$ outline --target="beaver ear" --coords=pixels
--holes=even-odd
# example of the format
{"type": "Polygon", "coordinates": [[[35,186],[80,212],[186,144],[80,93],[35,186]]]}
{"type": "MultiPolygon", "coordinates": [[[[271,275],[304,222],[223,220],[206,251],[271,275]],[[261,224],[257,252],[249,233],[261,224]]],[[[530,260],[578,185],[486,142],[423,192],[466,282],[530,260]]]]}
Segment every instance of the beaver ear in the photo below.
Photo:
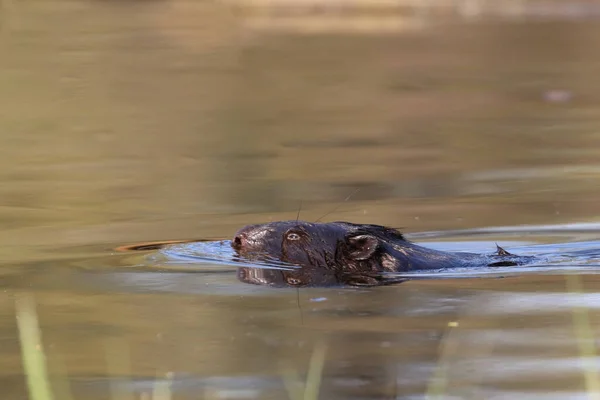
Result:
{"type": "Polygon", "coordinates": [[[377,249],[379,242],[377,238],[373,236],[369,235],[358,235],[347,238],[347,244],[350,257],[355,260],[365,260],[369,258],[374,254],[377,249]]]}

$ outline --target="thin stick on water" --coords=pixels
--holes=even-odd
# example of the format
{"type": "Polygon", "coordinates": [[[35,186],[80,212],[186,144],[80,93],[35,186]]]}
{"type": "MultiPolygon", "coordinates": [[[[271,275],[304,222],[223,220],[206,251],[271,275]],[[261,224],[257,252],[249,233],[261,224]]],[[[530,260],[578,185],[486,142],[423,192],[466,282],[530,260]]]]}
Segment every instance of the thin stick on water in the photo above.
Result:
{"type": "Polygon", "coordinates": [[[28,389],[31,400],[54,400],[50,386],[46,363],[46,357],[42,346],[41,333],[39,327],[35,301],[34,297],[29,294],[17,294],[15,299],[16,317],[22,354],[24,371],[26,376],[28,389]]]}
{"type": "Polygon", "coordinates": [[[455,321],[448,323],[448,329],[441,340],[439,348],[439,357],[432,376],[429,381],[425,397],[428,400],[435,400],[445,398],[446,391],[448,384],[448,373],[450,360],[457,352],[459,343],[456,332],[457,325],[459,324],[455,321]]]}
{"type": "Polygon", "coordinates": [[[302,382],[297,370],[289,366],[282,368],[283,372],[284,384],[291,400],[317,400],[319,394],[323,373],[323,369],[325,362],[325,356],[327,348],[324,341],[321,341],[316,344],[310,359],[309,364],[306,381],[304,384],[304,389],[301,388],[302,382]]]}
{"type": "Polygon", "coordinates": [[[327,347],[323,341],[321,341],[316,344],[309,363],[309,368],[307,376],[305,392],[304,393],[304,400],[317,400],[319,394],[320,386],[323,374],[323,370],[325,362],[325,356],[327,347]]]}
{"type": "Polygon", "coordinates": [[[328,215],[329,215],[337,210],[342,204],[346,202],[354,195],[361,190],[361,188],[357,188],[351,193],[341,202],[336,205],[336,207],[325,214],[316,220],[315,222],[319,222],[320,221],[328,215]]]}
{"type": "Polygon", "coordinates": [[[288,393],[289,398],[292,400],[303,400],[304,393],[299,385],[301,383],[301,379],[299,375],[297,370],[292,367],[286,364],[281,370],[282,372],[284,385],[288,393]]]}
{"type": "MultiPolygon", "coordinates": [[[[597,356],[595,353],[595,335],[592,329],[589,316],[589,312],[587,308],[573,306],[572,311],[573,327],[578,344],[580,360],[582,364],[585,384],[589,400],[600,400],[600,369],[597,363],[597,356]]],[[[567,291],[572,294],[579,294],[583,293],[583,289],[580,276],[574,275],[567,275],[566,282],[567,291]]]]}

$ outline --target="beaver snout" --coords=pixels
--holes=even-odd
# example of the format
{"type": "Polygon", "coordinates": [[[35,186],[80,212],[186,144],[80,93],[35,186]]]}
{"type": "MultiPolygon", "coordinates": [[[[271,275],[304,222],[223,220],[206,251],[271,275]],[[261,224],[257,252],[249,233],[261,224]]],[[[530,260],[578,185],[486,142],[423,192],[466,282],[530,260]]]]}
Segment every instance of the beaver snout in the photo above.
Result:
{"type": "Polygon", "coordinates": [[[242,247],[243,243],[243,240],[241,235],[235,235],[231,243],[232,248],[236,249],[234,250],[238,250],[242,247]]]}
{"type": "Polygon", "coordinates": [[[236,250],[241,250],[251,248],[256,246],[264,235],[264,230],[259,229],[259,225],[250,225],[241,229],[235,234],[231,243],[232,248],[236,250]]]}
{"type": "Polygon", "coordinates": [[[248,239],[247,238],[247,234],[244,232],[240,232],[236,233],[231,243],[232,248],[236,250],[240,250],[245,247],[247,246],[248,239]]]}

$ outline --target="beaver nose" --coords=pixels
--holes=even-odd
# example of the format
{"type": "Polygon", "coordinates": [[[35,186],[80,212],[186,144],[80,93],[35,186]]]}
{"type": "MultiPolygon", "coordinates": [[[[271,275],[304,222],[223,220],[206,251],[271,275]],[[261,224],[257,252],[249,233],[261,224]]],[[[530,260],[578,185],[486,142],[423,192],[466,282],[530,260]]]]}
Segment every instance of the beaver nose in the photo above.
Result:
{"type": "Polygon", "coordinates": [[[238,250],[242,248],[247,242],[247,236],[243,233],[239,233],[234,236],[231,245],[235,250],[238,250]]]}
{"type": "Polygon", "coordinates": [[[256,225],[249,225],[239,230],[235,235],[231,243],[231,245],[235,250],[239,250],[245,247],[250,246],[255,239],[256,233],[256,225]]]}

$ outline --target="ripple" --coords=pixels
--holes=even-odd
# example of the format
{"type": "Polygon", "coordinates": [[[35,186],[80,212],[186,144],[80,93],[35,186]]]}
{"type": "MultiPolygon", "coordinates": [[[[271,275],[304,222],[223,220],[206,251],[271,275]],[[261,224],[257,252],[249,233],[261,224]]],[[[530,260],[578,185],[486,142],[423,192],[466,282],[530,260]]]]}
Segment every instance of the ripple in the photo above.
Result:
{"type": "MultiPolygon", "coordinates": [[[[487,278],[513,276],[527,274],[560,275],[565,274],[600,274],[600,241],[587,241],[544,244],[537,244],[527,241],[512,240],[500,242],[502,246],[519,255],[532,255],[537,257],[536,263],[524,266],[512,267],[479,267],[407,272],[387,274],[391,277],[403,277],[414,279],[487,278]]],[[[300,267],[274,259],[259,260],[241,257],[232,249],[230,240],[199,240],[195,241],[172,241],[147,243],[119,247],[118,250],[139,251],[149,251],[141,265],[137,263],[136,267],[166,271],[191,273],[196,272],[231,273],[231,267],[246,267],[285,270],[292,270],[300,267]]],[[[493,234],[518,235],[522,236],[549,233],[557,235],[575,232],[600,232],[600,223],[581,223],[577,224],[539,225],[508,227],[496,227],[411,234],[412,238],[432,238],[459,237],[469,235],[483,236],[493,234]]],[[[495,248],[495,242],[486,240],[450,241],[418,243],[423,246],[443,251],[487,253],[495,248]]]]}

